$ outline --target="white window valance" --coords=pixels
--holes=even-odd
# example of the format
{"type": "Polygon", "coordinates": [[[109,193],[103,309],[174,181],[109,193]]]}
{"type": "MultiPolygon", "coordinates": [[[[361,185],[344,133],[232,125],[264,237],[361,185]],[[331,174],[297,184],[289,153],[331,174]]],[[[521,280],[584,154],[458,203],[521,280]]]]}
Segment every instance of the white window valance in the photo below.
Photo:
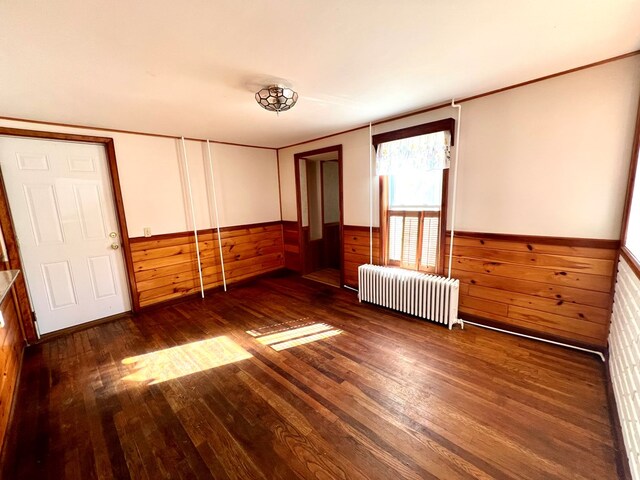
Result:
{"type": "Polygon", "coordinates": [[[449,131],[441,131],[432,133],[381,143],[377,146],[376,156],[376,175],[391,175],[408,174],[448,168],[450,167],[450,157],[451,135],[449,131]]]}

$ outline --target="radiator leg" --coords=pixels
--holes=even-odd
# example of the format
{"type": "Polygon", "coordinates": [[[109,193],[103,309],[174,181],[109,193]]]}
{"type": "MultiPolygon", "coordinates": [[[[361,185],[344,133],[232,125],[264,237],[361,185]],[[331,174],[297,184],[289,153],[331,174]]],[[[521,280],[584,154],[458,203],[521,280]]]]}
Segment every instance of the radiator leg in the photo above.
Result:
{"type": "Polygon", "coordinates": [[[462,331],[464,328],[464,322],[462,319],[458,318],[457,319],[449,323],[449,330],[452,330],[453,326],[457,324],[459,324],[462,331]]]}

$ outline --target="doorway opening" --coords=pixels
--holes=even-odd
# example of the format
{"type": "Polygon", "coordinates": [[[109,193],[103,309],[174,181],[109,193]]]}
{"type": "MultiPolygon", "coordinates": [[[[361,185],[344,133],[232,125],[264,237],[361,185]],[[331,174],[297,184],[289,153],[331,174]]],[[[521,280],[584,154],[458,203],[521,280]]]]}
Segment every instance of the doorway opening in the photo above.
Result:
{"type": "Polygon", "coordinates": [[[338,145],[317,150],[295,154],[298,219],[302,273],[305,278],[338,287],[343,286],[343,245],[342,232],[343,228],[342,195],[342,145],[338,145]]]}

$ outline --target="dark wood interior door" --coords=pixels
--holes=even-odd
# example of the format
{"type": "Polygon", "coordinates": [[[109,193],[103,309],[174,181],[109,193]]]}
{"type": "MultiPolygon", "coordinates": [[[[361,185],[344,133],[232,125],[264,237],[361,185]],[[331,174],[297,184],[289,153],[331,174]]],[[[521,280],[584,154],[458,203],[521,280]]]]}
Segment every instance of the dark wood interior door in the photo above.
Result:
{"type": "Polygon", "coordinates": [[[330,224],[324,224],[323,229],[324,248],[323,257],[323,268],[331,268],[340,269],[340,227],[339,223],[332,223],[330,224]]]}

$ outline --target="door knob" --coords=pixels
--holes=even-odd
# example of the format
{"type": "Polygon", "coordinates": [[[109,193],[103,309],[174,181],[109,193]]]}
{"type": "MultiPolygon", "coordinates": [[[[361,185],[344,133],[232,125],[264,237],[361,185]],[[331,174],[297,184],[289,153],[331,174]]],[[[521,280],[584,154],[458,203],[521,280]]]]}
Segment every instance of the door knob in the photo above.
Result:
{"type": "Polygon", "coordinates": [[[114,232],[110,232],[109,237],[112,238],[116,238],[118,236],[117,232],[113,231],[114,232]]]}
{"type": "Polygon", "coordinates": [[[111,247],[114,251],[115,250],[119,249],[119,245],[114,243],[114,244],[111,245],[111,247]]]}

